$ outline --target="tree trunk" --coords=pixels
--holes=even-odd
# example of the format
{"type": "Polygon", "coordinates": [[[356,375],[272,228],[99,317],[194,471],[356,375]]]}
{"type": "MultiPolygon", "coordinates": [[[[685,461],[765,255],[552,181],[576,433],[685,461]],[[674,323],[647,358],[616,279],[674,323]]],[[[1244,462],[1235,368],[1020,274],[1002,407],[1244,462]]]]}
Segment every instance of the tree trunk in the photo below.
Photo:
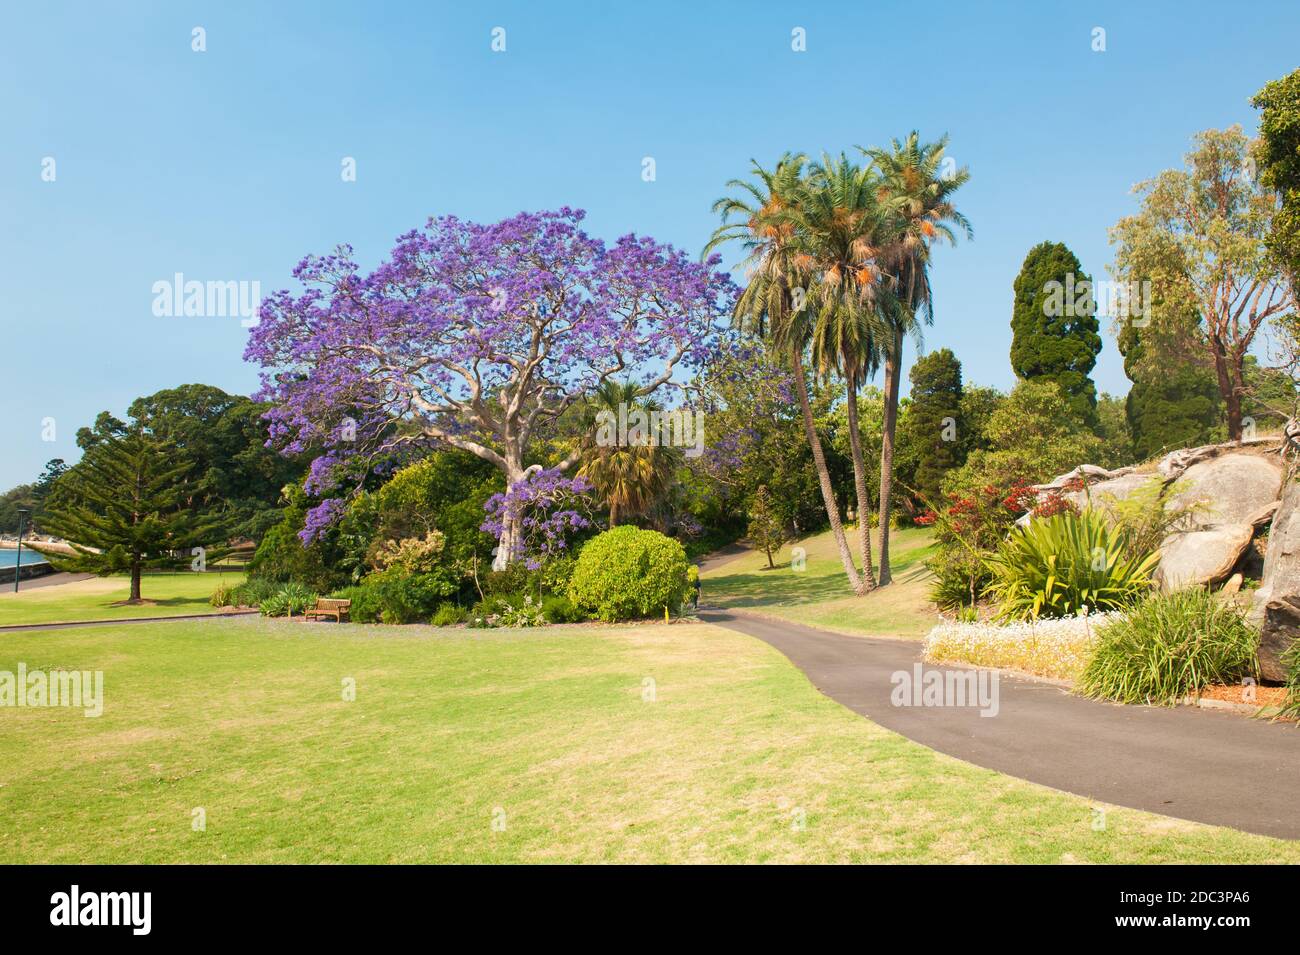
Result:
{"type": "MultiPolygon", "coordinates": [[[[522,529],[522,516],[507,506],[502,513],[502,528],[492,565],[492,570],[497,571],[503,570],[510,564],[522,559],[524,555],[524,545],[522,529]]],[[[507,493],[526,478],[526,473],[516,456],[507,457],[507,493]]]]}
{"type": "Polygon", "coordinates": [[[860,436],[857,397],[857,371],[851,371],[848,377],[847,410],[849,437],[859,518],[860,560],[864,582],[864,593],[873,589],[876,584],[872,566],[870,531],[870,507],[865,478],[865,463],[860,436]]]}
{"type": "Polygon", "coordinates": [[[1242,437],[1242,418],[1241,395],[1234,385],[1232,375],[1228,365],[1228,357],[1224,348],[1219,342],[1213,340],[1212,347],[1218,387],[1225,405],[1229,441],[1240,441],[1242,437]]]}
{"type": "Polygon", "coordinates": [[[609,508],[608,525],[611,529],[617,526],[619,517],[618,506],[616,502],[611,501],[609,508]]]}
{"type": "Polygon", "coordinates": [[[764,548],[768,562],[768,569],[775,569],[775,565],[773,559],[773,553],[770,546],[764,548]]]}
{"type": "Polygon", "coordinates": [[[141,602],[141,565],[138,558],[132,560],[131,569],[131,578],[129,603],[137,603],[141,602]]]}
{"type": "Polygon", "coordinates": [[[810,406],[801,355],[796,347],[792,352],[793,375],[807,438],[809,442],[820,487],[830,524],[846,575],[853,591],[858,594],[863,593],[863,583],[854,564],[853,558],[845,537],[821,444],[815,429],[815,424],[810,406]]]}
{"type": "Polygon", "coordinates": [[[879,586],[887,585],[892,579],[890,567],[889,548],[894,440],[899,394],[902,341],[902,329],[895,329],[893,347],[886,357],[884,364],[884,401],[879,509],[879,517],[881,546],[878,581],[879,586]]]}

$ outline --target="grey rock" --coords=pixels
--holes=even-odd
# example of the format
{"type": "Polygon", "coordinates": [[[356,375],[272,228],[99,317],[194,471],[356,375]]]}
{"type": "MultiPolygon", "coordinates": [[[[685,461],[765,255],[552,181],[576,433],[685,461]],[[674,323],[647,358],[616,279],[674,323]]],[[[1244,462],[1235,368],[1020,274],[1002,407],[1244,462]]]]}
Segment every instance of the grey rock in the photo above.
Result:
{"type": "Polygon", "coordinates": [[[1169,535],[1162,544],[1160,564],[1155,577],[1162,590],[1169,592],[1187,587],[1215,583],[1227,578],[1253,538],[1255,528],[1246,522],[1169,535]]]}
{"type": "Polygon", "coordinates": [[[1282,498],[1274,516],[1266,550],[1261,585],[1255,594],[1250,613],[1250,620],[1261,629],[1260,661],[1264,678],[1274,680],[1285,679],[1286,673],[1280,662],[1281,655],[1300,635],[1300,483],[1290,473],[1282,490],[1282,498]]]}
{"type": "Polygon", "coordinates": [[[1186,469],[1178,480],[1186,486],[1170,500],[1170,507],[1198,504],[1199,508],[1192,518],[1196,528],[1201,529],[1230,524],[1253,524],[1262,510],[1278,499],[1282,478],[1281,462],[1274,457],[1239,451],[1221,455],[1195,463],[1186,469]]]}
{"type": "Polygon", "coordinates": [[[1149,473],[1140,473],[1129,469],[1128,473],[1089,485],[1086,491],[1065,492],[1062,496],[1081,508],[1088,506],[1090,500],[1094,506],[1104,503],[1105,499],[1124,500],[1136,491],[1153,481],[1164,481],[1160,475],[1149,473]]]}

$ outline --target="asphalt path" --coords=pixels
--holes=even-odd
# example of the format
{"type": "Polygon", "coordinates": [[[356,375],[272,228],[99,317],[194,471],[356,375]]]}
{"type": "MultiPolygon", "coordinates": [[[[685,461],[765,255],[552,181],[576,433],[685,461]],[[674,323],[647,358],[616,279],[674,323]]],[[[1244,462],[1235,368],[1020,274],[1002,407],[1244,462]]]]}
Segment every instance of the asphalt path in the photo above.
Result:
{"type": "MultiPolygon", "coordinates": [[[[787,656],[823,694],[876,723],[928,747],[976,765],[1106,803],[1283,838],[1300,838],[1300,727],[1190,706],[1150,707],[1102,703],[1081,698],[1051,683],[999,674],[996,715],[982,716],[990,706],[918,705],[909,691],[906,705],[896,705],[891,696],[904,681],[894,674],[907,673],[909,686],[922,659],[920,642],[849,636],[738,612],[701,608],[702,620],[764,640],[787,656]]],[[[969,674],[972,668],[923,664],[923,672],[969,674]]]]}

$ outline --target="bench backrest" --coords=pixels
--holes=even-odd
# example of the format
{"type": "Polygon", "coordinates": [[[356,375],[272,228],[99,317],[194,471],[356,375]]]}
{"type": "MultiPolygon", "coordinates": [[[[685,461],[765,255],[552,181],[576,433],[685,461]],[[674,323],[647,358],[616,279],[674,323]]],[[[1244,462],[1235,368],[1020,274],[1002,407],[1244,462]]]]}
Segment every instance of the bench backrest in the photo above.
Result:
{"type": "Polygon", "coordinates": [[[318,598],[315,609],[332,611],[339,610],[348,610],[350,607],[351,599],[318,598]]]}

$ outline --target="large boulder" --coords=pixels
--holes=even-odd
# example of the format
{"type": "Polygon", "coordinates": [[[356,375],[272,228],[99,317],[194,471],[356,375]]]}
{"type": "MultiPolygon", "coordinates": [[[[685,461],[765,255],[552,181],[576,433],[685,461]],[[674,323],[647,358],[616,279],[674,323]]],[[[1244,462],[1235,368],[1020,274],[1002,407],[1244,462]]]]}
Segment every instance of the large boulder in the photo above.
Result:
{"type": "Polygon", "coordinates": [[[1061,489],[1068,485],[1081,481],[1085,481],[1090,485],[1127,475],[1135,471],[1135,467],[1129,466],[1113,470],[1109,470],[1096,465],[1083,464],[1066,473],[1058,476],[1048,483],[1036,486],[1036,489],[1041,491],[1061,489]]]}
{"type": "Polygon", "coordinates": [[[1184,486],[1170,501],[1171,507],[1194,504],[1199,507],[1192,519],[1197,529],[1233,524],[1253,524],[1260,513],[1278,498],[1282,480],[1281,463],[1276,456],[1241,451],[1225,454],[1195,463],[1186,469],[1177,480],[1184,486]]]}
{"type": "Polygon", "coordinates": [[[1254,597],[1250,614],[1252,622],[1261,629],[1260,664],[1264,679],[1283,680],[1287,676],[1280,657],[1300,636],[1300,484],[1293,475],[1288,475],[1268,539],[1261,584],[1254,597]]]}
{"type": "Polygon", "coordinates": [[[1086,490],[1069,491],[1060,495],[1080,508],[1087,507],[1090,501],[1093,505],[1101,504],[1108,498],[1118,501],[1126,499],[1136,491],[1153,481],[1164,481],[1160,476],[1149,472],[1143,473],[1128,469],[1127,473],[1121,474],[1088,486],[1086,490]]]}
{"type": "Polygon", "coordinates": [[[1164,456],[1157,464],[1156,469],[1163,476],[1170,478],[1177,478],[1194,465],[1246,447],[1257,446],[1264,447],[1277,444],[1276,437],[1257,437],[1224,444],[1208,445],[1192,448],[1175,450],[1164,456]]]}
{"type": "Polygon", "coordinates": [[[1253,539],[1255,527],[1248,523],[1222,525],[1168,536],[1161,547],[1161,557],[1156,579],[1162,590],[1168,592],[1192,586],[1216,583],[1228,577],[1253,539]]]}

